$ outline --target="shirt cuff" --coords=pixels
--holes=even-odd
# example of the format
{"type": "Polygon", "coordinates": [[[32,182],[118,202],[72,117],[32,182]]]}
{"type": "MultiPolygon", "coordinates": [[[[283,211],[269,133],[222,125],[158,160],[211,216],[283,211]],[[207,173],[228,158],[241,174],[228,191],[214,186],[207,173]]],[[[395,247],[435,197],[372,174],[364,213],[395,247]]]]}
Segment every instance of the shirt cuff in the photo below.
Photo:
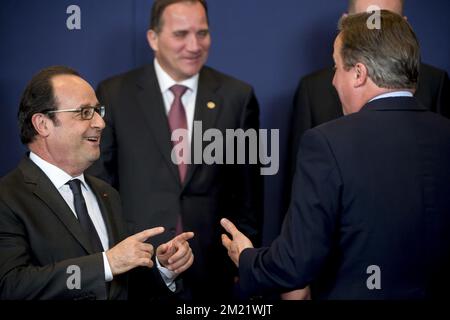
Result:
{"type": "Polygon", "coordinates": [[[105,281],[105,282],[109,282],[113,280],[113,275],[105,252],[102,252],[104,265],[105,281]]]}
{"type": "Polygon", "coordinates": [[[170,291],[175,292],[176,290],[176,285],[175,280],[177,276],[178,275],[174,272],[162,266],[159,261],[157,257],[155,258],[157,266],[163,280],[170,291]]]}

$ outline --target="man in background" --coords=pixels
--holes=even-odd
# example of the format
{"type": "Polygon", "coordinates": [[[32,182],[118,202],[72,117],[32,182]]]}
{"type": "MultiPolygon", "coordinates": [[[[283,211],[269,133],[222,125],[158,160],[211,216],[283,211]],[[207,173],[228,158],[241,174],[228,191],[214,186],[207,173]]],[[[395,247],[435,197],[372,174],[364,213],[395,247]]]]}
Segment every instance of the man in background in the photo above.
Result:
{"type": "MultiPolygon", "coordinates": [[[[101,82],[97,91],[99,99],[107,108],[105,130],[101,145],[101,158],[91,172],[113,184],[120,192],[128,225],[135,232],[156,226],[164,226],[171,234],[151,238],[155,246],[183,230],[193,231],[196,236],[191,243],[196,262],[183,276],[184,289],[179,296],[184,299],[215,300],[230,298],[233,290],[234,269],[220,243],[220,217],[230,215],[256,242],[260,236],[262,213],[262,180],[258,165],[242,164],[218,164],[192,163],[193,155],[198,148],[203,152],[204,144],[194,139],[200,132],[194,126],[194,121],[201,124],[203,132],[212,128],[218,129],[225,136],[225,129],[259,129],[259,107],[252,88],[247,84],[205,66],[211,43],[206,0],[155,0],[152,8],[150,28],[146,36],[155,56],[153,63],[101,82]],[[175,163],[172,158],[172,149],[179,143],[183,143],[192,162],[175,163]],[[188,134],[182,141],[172,142],[171,135],[177,129],[187,130],[188,134]]],[[[231,142],[224,139],[223,153],[225,158],[231,142]]],[[[139,296],[143,296],[143,288],[138,283],[134,291],[139,296]]],[[[144,269],[142,276],[143,280],[147,273],[144,269]]]]}

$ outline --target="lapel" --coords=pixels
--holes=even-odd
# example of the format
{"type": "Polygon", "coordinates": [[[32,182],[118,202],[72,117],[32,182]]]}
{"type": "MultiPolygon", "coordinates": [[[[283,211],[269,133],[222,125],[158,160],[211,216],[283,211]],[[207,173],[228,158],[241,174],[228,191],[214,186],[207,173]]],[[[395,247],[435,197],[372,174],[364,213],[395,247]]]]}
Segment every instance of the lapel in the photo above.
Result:
{"type": "Polygon", "coordinates": [[[93,254],[94,252],[88,239],[83,232],[79,223],[72,211],[48,177],[26,156],[22,160],[19,167],[23,174],[25,184],[29,186],[32,192],[43,202],[44,202],[55,215],[67,229],[86,251],[89,254],[93,254]]]}
{"type": "Polygon", "coordinates": [[[157,145],[175,179],[180,183],[179,175],[177,166],[171,161],[171,155],[172,147],[171,136],[168,121],[160,88],[153,65],[152,64],[145,67],[141,76],[137,82],[137,97],[138,105],[142,113],[148,124],[148,126],[157,145]]]}
{"type": "Polygon", "coordinates": [[[85,174],[85,179],[88,184],[95,195],[104,221],[106,226],[108,235],[109,243],[109,247],[111,248],[120,240],[121,240],[117,224],[113,215],[114,209],[111,205],[111,201],[109,201],[109,192],[104,188],[97,182],[92,177],[85,174]]]}
{"type": "Polygon", "coordinates": [[[183,189],[187,186],[194,175],[196,170],[200,165],[194,163],[193,153],[197,147],[203,157],[203,150],[202,133],[211,128],[215,128],[218,117],[223,107],[223,100],[217,91],[219,90],[220,83],[208,67],[203,67],[200,73],[199,78],[194,117],[194,121],[201,121],[202,125],[202,132],[197,132],[193,126],[192,140],[191,138],[191,166],[189,164],[183,189]],[[200,146],[195,144],[195,136],[199,137],[200,146]]]}
{"type": "MultiPolygon", "coordinates": [[[[137,96],[138,105],[147,122],[153,136],[159,149],[177,182],[181,185],[177,166],[172,162],[171,157],[172,145],[169,125],[160,88],[153,65],[147,65],[137,82],[138,91],[137,96]]],[[[218,116],[222,108],[222,97],[217,93],[220,83],[213,74],[209,68],[205,67],[200,71],[194,116],[194,121],[202,121],[202,131],[215,127],[218,116]],[[215,108],[207,108],[210,102],[214,102],[215,108]]],[[[185,188],[194,175],[195,171],[199,165],[192,162],[188,167],[186,178],[183,188],[185,188]]],[[[191,148],[191,155],[195,147],[194,141],[196,134],[201,138],[201,133],[194,130],[192,135],[191,148]]]]}

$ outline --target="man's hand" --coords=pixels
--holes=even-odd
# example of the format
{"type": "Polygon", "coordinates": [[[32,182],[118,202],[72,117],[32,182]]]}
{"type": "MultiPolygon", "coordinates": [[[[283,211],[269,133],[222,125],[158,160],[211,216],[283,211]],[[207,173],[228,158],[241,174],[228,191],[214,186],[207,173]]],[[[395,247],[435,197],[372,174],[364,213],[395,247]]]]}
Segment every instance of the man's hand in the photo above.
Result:
{"type": "Polygon", "coordinates": [[[171,240],[159,246],[156,251],[157,258],[162,266],[178,274],[182,273],[189,268],[192,264],[194,260],[194,256],[187,240],[191,239],[195,236],[193,232],[186,232],[181,234],[180,234],[171,240]]]}
{"type": "Polygon", "coordinates": [[[105,252],[113,275],[114,276],[124,273],[138,266],[145,266],[150,268],[154,265],[151,259],[155,250],[152,245],[144,242],[149,238],[164,232],[164,227],[155,227],[157,228],[148,229],[131,236],[127,238],[112,248],[105,252]]]}
{"type": "Polygon", "coordinates": [[[229,256],[238,268],[239,265],[239,257],[242,251],[247,248],[253,248],[252,242],[243,234],[238,230],[232,222],[225,218],[221,219],[221,224],[226,231],[232,236],[232,240],[226,235],[222,233],[222,243],[228,251],[229,256]]]}
{"type": "Polygon", "coordinates": [[[284,293],[281,294],[281,300],[311,300],[311,294],[310,289],[311,288],[307,287],[303,289],[299,289],[284,293]]]}

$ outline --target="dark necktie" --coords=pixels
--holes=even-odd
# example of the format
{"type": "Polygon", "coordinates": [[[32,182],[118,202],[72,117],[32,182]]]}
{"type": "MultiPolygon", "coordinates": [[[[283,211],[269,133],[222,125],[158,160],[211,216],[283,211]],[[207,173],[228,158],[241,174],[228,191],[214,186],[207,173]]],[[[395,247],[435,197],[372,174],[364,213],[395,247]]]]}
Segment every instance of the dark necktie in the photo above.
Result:
{"type": "MultiPolygon", "coordinates": [[[[186,86],[178,85],[173,85],[170,89],[174,95],[174,99],[168,114],[169,125],[171,133],[177,129],[183,129],[187,130],[187,122],[185,110],[181,99],[183,95],[184,95],[188,88],[186,86]]],[[[180,180],[181,184],[183,184],[186,176],[187,170],[187,164],[179,161],[178,168],[180,180]]],[[[180,234],[182,231],[182,222],[181,215],[178,215],[177,220],[176,230],[176,234],[180,234]]],[[[187,137],[184,137],[182,141],[174,141],[173,144],[174,146],[180,143],[184,143],[183,150],[187,151],[189,147],[187,137]]]]}
{"type": "Polygon", "coordinates": [[[81,188],[81,182],[78,178],[67,182],[72,191],[74,198],[74,205],[77,216],[80,224],[82,228],[86,235],[88,235],[90,241],[95,252],[103,252],[104,250],[97,232],[89,216],[85,200],[82,193],[81,188]]]}

